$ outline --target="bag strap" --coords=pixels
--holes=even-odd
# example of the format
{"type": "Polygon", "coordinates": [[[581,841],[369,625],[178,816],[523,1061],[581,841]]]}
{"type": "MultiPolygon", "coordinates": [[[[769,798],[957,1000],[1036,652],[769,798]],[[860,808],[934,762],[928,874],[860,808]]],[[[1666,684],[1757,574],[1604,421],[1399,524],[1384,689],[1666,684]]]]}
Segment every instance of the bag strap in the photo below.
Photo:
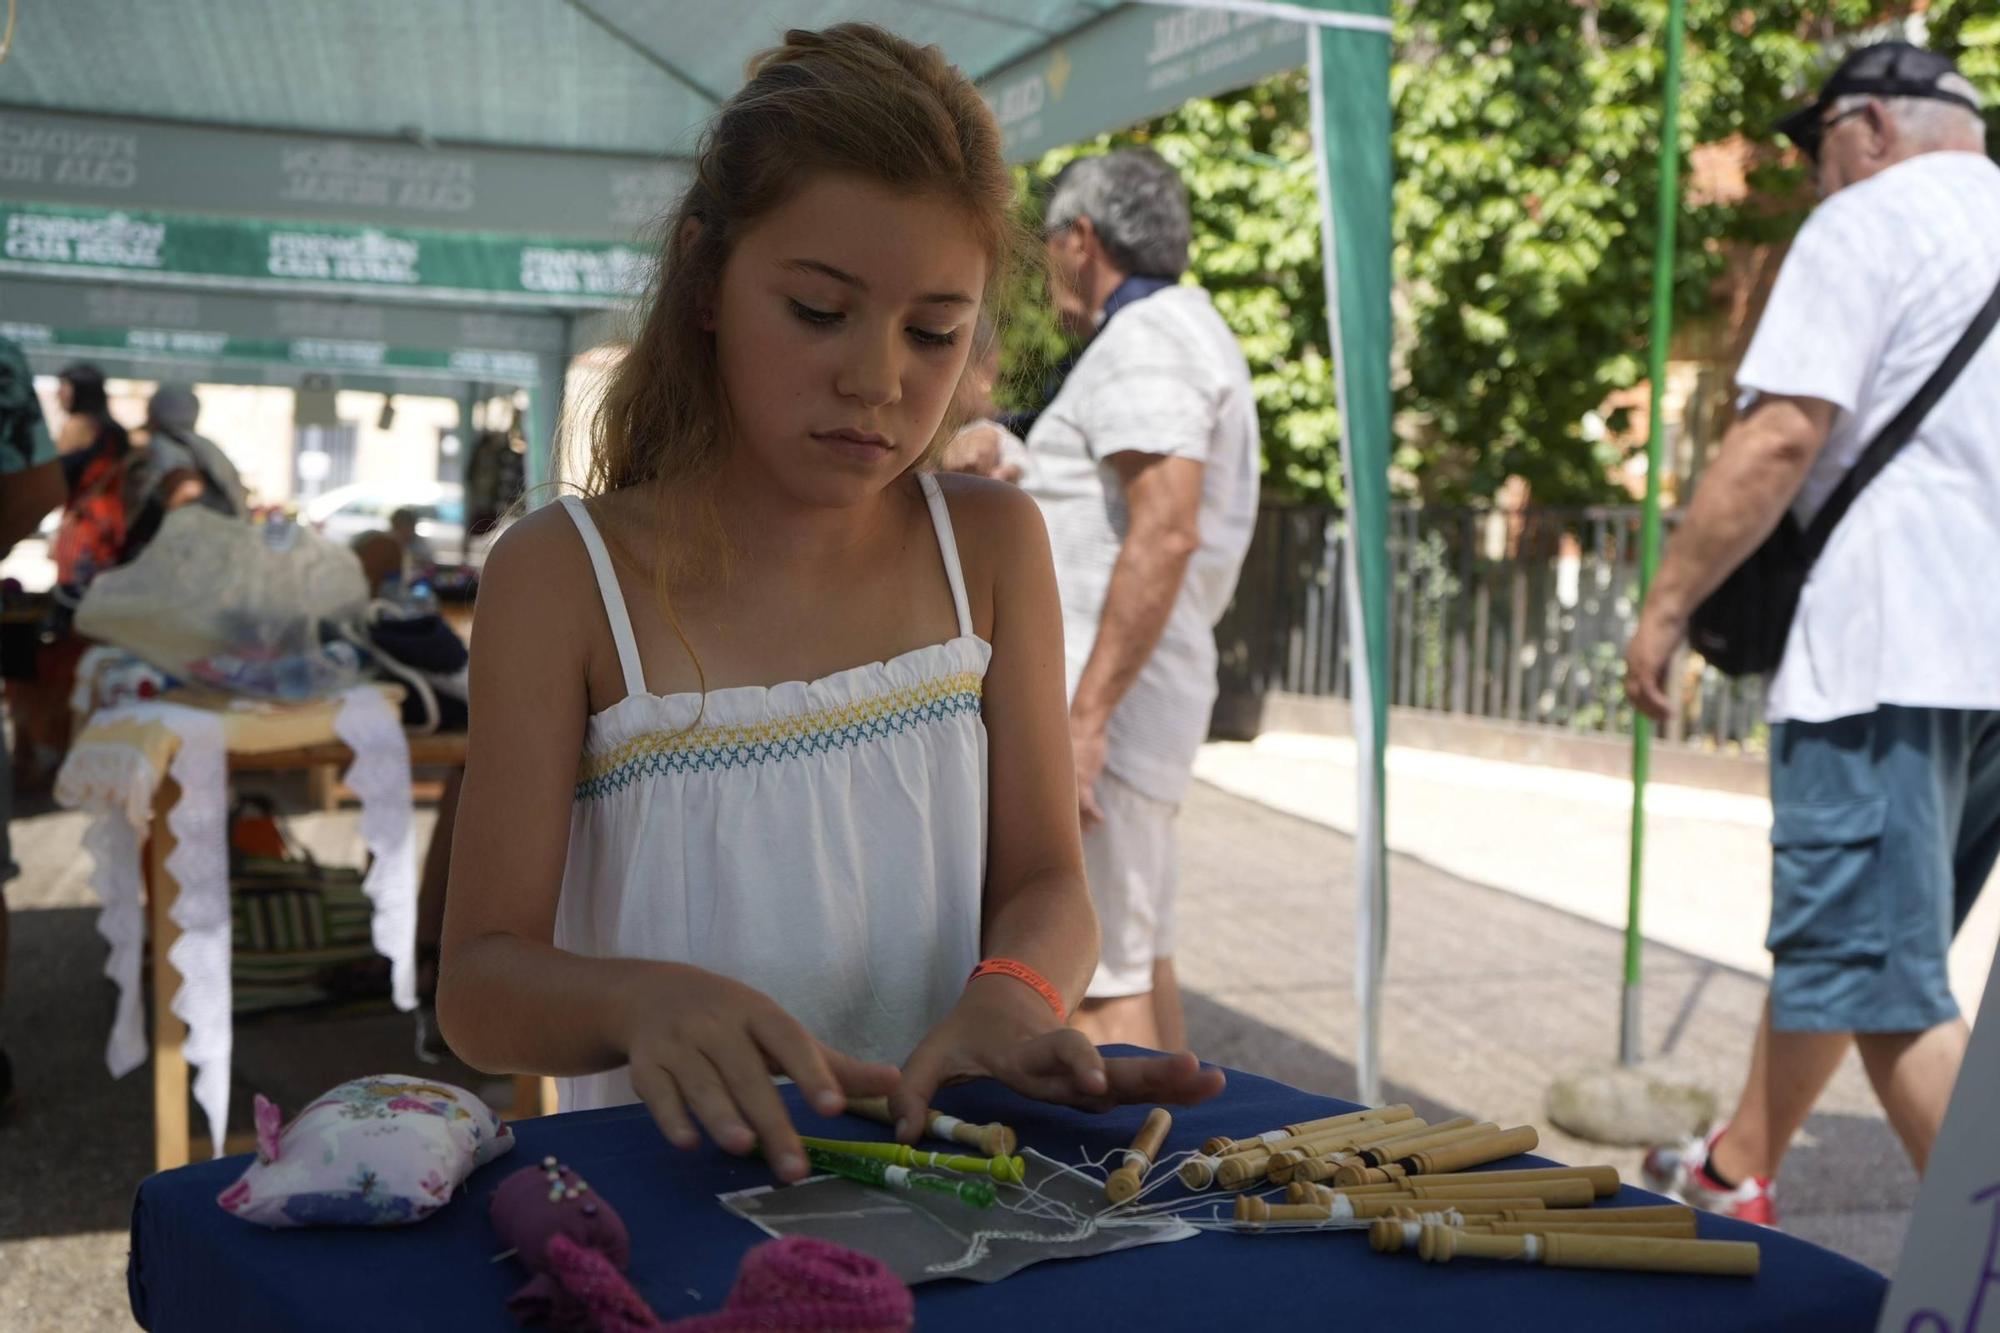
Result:
{"type": "Polygon", "coordinates": [[[1854,464],[1813,519],[1804,536],[1802,554],[1807,568],[1816,562],[1836,526],[1861,492],[1913,437],[1920,424],[1957,379],[2000,320],[2000,282],[1941,363],[1911,399],[1880,432],[1854,464]]]}

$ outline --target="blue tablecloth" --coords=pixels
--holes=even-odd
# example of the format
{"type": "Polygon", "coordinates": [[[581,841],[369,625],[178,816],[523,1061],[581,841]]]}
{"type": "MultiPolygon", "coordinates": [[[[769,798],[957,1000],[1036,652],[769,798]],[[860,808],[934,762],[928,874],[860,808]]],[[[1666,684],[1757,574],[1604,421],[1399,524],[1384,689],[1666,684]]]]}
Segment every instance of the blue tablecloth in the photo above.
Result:
{"type": "MultiPolygon", "coordinates": [[[[715,1201],[719,1193],[772,1182],[764,1165],[709,1149],[686,1155],[666,1144],[642,1107],[626,1107],[516,1122],[517,1149],[477,1172],[450,1206],[417,1226],[376,1230],[267,1230],[222,1213],[213,1200],[249,1162],[239,1156],[159,1174],[142,1183],[134,1205],[129,1281],[134,1314],[153,1333],[224,1329],[351,1330],[507,1330],[514,1326],[502,1303],[525,1279],[517,1264],[490,1261],[498,1248],[486,1217],[486,1200],[503,1176],[550,1153],[572,1166],[619,1209],[633,1235],[633,1282],[664,1320],[715,1308],[725,1299],[742,1253],[767,1237],[715,1201]]],[[[1754,1280],[1557,1270],[1465,1261],[1435,1268],[1408,1254],[1375,1255],[1362,1234],[1206,1234],[1081,1261],[1041,1263],[995,1285],[940,1280],[915,1287],[919,1328],[966,1330],[1270,1328],[1279,1326],[1548,1332],[1584,1328],[1686,1332],[1872,1329],[1886,1288],[1882,1277],[1840,1256],[1777,1232],[1704,1216],[1703,1237],[1760,1241],[1763,1271],[1754,1280]]],[[[1137,1106],[1102,1118],[1026,1101],[988,1081],[941,1091],[938,1106],[967,1120],[1008,1122],[1026,1144],[1062,1161],[1127,1145],[1146,1110],[1137,1106]]],[[[1189,1149],[1213,1134],[1239,1135],[1353,1108],[1261,1078],[1232,1072],[1226,1094],[1200,1107],[1177,1109],[1168,1152],[1189,1149]]],[[[888,1136],[881,1125],[815,1117],[784,1089],[803,1132],[856,1138],[888,1136]]],[[[1628,1186],[1614,1202],[1628,1206],[1661,1201],[1628,1186]]],[[[1506,1166],[1545,1164],[1519,1157],[1506,1166]]]]}

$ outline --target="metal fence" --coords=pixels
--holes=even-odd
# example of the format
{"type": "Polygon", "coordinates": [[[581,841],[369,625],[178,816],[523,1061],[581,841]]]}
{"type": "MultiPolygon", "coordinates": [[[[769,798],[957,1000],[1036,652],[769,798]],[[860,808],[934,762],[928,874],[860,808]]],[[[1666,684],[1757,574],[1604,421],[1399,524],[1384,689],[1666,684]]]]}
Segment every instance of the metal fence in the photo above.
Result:
{"type": "MultiPolygon", "coordinates": [[[[1489,509],[1443,509],[1401,504],[1391,512],[1391,705],[1596,734],[1629,735],[1633,714],[1623,695],[1623,651],[1636,616],[1641,511],[1636,507],[1489,509]]],[[[1350,697],[1352,657],[1342,543],[1343,515],[1332,507],[1266,504],[1262,510],[1232,606],[1218,627],[1224,694],[1259,695],[1272,689],[1319,696],[1350,697]]],[[[1762,682],[1733,682],[1684,652],[1669,671],[1670,693],[1677,705],[1664,739],[1714,750],[1763,749],[1762,682]]]]}

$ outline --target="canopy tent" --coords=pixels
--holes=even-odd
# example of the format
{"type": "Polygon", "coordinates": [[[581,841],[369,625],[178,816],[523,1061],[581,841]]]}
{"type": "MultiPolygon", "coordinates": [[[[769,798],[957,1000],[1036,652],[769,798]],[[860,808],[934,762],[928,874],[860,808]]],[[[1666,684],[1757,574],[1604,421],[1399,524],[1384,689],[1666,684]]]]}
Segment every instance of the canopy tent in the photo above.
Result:
{"type": "Polygon", "coordinates": [[[644,272],[647,250],[636,234],[671,197],[702,124],[740,80],[746,59],[788,29],[865,18],[942,49],[986,91],[1016,162],[1302,64],[1310,67],[1347,491],[1349,560],[1357,738],[1364,761],[1357,840],[1360,1096],[1379,1099],[1379,972],[1387,935],[1382,803],[1388,664],[1387,495],[1390,280],[1387,0],[1203,0],[1179,5],[1073,0],[746,0],[730,4],[667,0],[352,0],[335,7],[294,0],[192,0],[139,7],[121,0],[22,0],[14,47],[0,70],[0,331],[24,343],[39,366],[84,353],[112,367],[289,383],[310,369],[358,386],[512,382],[532,390],[531,476],[545,476],[567,359],[601,329],[590,314],[616,307],[644,272]]]}

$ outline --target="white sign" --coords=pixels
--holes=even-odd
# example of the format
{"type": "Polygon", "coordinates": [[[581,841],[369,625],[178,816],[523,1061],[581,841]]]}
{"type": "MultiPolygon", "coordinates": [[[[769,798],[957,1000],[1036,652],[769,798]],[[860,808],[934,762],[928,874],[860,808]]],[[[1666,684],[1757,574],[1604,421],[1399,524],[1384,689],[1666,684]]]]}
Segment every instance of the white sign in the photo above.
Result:
{"type": "Polygon", "coordinates": [[[135,220],[119,212],[93,218],[17,213],[8,217],[3,247],[7,259],[131,268],[158,268],[162,266],[160,251],[166,235],[166,225],[135,220]]]}
{"type": "Polygon", "coordinates": [[[1935,1143],[1877,1333],[2000,1333],[2000,964],[1990,974],[1980,1013],[1982,1021],[1974,1030],[1940,1135],[1935,1143]]]}
{"type": "Polygon", "coordinates": [[[420,248],[418,242],[369,230],[356,234],[328,234],[286,231],[272,232],[268,239],[267,271],[277,277],[399,284],[414,284],[420,280],[417,268],[420,248]]]}

